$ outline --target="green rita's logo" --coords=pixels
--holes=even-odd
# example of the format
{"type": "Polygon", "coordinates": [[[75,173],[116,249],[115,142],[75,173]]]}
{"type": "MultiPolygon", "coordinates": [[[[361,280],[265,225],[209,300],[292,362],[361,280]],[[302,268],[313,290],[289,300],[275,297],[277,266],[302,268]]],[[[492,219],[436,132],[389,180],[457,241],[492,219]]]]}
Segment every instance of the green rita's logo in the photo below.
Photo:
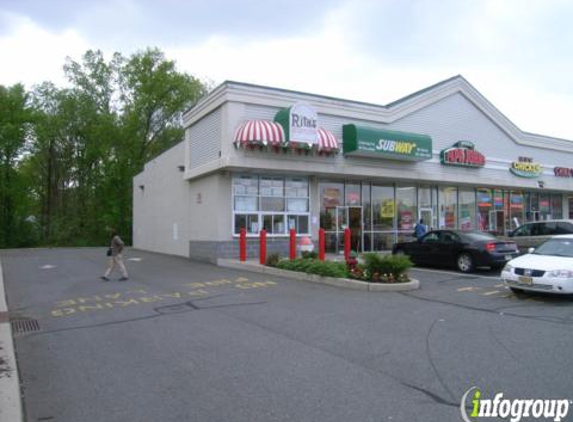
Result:
{"type": "Polygon", "coordinates": [[[567,416],[571,401],[567,399],[505,399],[503,393],[496,393],[493,399],[486,399],[482,398],[482,392],[479,388],[474,386],[465,392],[461,400],[460,409],[462,419],[466,422],[479,421],[485,418],[500,418],[505,419],[509,418],[510,422],[518,422],[525,418],[530,418],[550,420],[558,422],[567,416]]]}

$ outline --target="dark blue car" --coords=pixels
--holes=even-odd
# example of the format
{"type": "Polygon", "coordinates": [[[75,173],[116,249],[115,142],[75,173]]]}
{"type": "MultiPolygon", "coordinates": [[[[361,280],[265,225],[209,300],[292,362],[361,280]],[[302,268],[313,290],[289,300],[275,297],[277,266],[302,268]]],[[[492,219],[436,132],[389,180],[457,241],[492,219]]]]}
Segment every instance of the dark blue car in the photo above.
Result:
{"type": "Polygon", "coordinates": [[[464,273],[471,272],[477,267],[484,267],[499,268],[504,266],[506,262],[518,256],[519,252],[515,242],[502,240],[490,234],[476,231],[448,230],[437,230],[427,233],[419,239],[411,242],[402,242],[394,244],[392,254],[407,254],[413,262],[418,265],[453,267],[464,273]]]}

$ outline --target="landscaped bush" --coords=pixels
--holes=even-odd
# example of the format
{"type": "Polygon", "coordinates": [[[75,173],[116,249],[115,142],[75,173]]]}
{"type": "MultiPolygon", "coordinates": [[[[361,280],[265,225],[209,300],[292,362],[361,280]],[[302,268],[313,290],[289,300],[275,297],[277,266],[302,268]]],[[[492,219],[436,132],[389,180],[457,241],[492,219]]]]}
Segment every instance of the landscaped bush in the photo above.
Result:
{"type": "Polygon", "coordinates": [[[303,272],[327,277],[346,278],[349,276],[345,262],[325,261],[321,261],[313,259],[296,259],[294,260],[282,260],[277,263],[277,268],[293,271],[303,272]]]}
{"type": "Polygon", "coordinates": [[[266,262],[266,266],[275,267],[276,267],[279,261],[280,261],[280,257],[278,253],[272,253],[267,256],[266,262]]]}
{"type": "Polygon", "coordinates": [[[364,263],[362,271],[365,278],[375,282],[397,282],[408,281],[407,272],[413,265],[409,258],[405,255],[384,255],[373,253],[367,253],[363,255],[364,263]]]}
{"type": "Polygon", "coordinates": [[[318,257],[318,255],[316,251],[305,251],[301,252],[302,259],[317,259],[318,257]]]}

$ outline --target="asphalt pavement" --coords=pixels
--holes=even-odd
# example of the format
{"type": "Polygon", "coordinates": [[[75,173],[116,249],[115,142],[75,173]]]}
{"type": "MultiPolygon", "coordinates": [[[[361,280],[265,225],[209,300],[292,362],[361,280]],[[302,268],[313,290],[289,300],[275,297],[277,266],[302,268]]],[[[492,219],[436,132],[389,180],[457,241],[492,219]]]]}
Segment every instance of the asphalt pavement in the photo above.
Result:
{"type": "Polygon", "coordinates": [[[0,251],[10,312],[20,372],[27,421],[89,422],[94,421],[211,421],[240,422],[297,421],[460,421],[460,401],[467,390],[477,385],[485,398],[499,391],[512,398],[573,398],[572,358],[573,299],[538,295],[519,297],[503,288],[495,272],[482,272],[468,276],[449,271],[413,269],[411,274],[421,281],[421,289],[410,292],[361,292],[218,267],[181,258],[132,250],[125,256],[131,279],[127,282],[99,280],[106,264],[105,248],[0,251]]]}

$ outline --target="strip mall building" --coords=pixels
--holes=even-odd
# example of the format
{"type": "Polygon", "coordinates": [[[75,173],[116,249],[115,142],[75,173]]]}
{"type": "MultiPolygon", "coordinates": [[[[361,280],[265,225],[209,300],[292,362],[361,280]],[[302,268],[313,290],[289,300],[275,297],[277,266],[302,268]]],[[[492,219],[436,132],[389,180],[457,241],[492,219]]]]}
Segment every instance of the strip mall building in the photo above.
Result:
{"type": "Polygon", "coordinates": [[[503,235],[525,221],[573,217],[573,141],[523,132],[504,116],[460,75],[384,106],[370,104],[234,82],[224,82],[184,115],[185,140],[146,164],[143,172],[134,178],[134,247],[141,249],[211,261],[238,256],[238,236],[240,228],[246,228],[249,238],[249,257],[256,257],[258,232],[267,229],[269,250],[287,254],[289,229],[294,228],[298,235],[309,235],[316,241],[319,228],[325,228],[327,251],[341,251],[344,228],[351,228],[352,249],[359,251],[386,251],[398,240],[411,238],[414,223],[421,217],[432,228],[474,229],[503,235]]]}

